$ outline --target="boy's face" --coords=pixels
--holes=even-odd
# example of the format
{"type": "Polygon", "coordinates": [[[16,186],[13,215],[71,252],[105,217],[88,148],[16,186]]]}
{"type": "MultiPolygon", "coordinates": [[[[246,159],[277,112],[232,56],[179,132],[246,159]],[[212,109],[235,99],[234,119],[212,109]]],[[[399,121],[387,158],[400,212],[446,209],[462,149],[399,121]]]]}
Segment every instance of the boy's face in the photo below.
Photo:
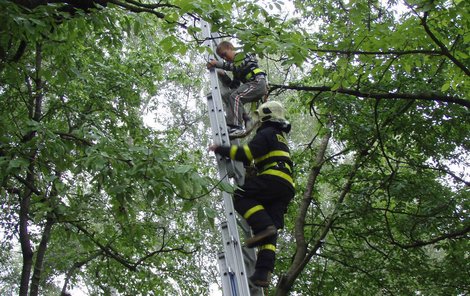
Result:
{"type": "Polygon", "coordinates": [[[234,61],[235,54],[236,52],[230,49],[224,49],[226,50],[222,50],[219,55],[221,58],[227,61],[232,62],[234,61]]]}

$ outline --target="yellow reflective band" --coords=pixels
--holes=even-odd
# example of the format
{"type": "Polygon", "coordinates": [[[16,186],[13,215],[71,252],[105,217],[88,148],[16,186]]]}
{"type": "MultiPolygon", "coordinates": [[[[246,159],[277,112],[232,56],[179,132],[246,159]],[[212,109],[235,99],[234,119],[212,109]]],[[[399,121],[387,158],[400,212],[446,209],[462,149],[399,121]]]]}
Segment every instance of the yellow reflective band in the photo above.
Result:
{"type": "MultiPolygon", "coordinates": [[[[262,170],[263,170],[263,171],[275,166],[278,165],[278,162],[272,162],[274,163],[270,163],[264,166],[262,170]]],[[[292,170],[289,164],[288,163],[284,163],[286,170],[287,168],[289,172],[292,173],[292,170]]]]}
{"type": "Polygon", "coordinates": [[[247,158],[250,162],[253,160],[253,157],[250,149],[248,145],[246,143],[243,147],[244,150],[247,158]]]}
{"type": "Polygon", "coordinates": [[[282,135],[278,134],[276,135],[278,142],[284,143],[282,144],[288,145],[287,141],[282,135]]]}
{"type": "Polygon", "coordinates": [[[230,149],[230,152],[229,157],[232,159],[234,159],[237,151],[238,149],[239,148],[235,145],[232,145],[230,149]]]}
{"type": "Polygon", "coordinates": [[[289,152],[280,150],[274,150],[276,151],[272,151],[267,154],[255,159],[255,163],[261,162],[262,161],[270,157],[274,157],[278,156],[291,158],[289,152]]]}
{"type": "Polygon", "coordinates": [[[257,205],[257,206],[250,208],[243,216],[245,220],[249,219],[253,214],[259,211],[264,210],[264,207],[261,205],[257,205]]]}
{"type": "Polygon", "coordinates": [[[276,252],[276,246],[272,244],[265,244],[267,245],[262,245],[259,247],[259,251],[264,250],[270,250],[274,252],[276,252]]]}
{"type": "Polygon", "coordinates": [[[260,175],[264,175],[264,174],[277,176],[282,178],[286,180],[290,183],[295,187],[292,177],[285,173],[277,170],[272,169],[268,169],[268,170],[262,172],[260,175]]]}
{"type": "Polygon", "coordinates": [[[277,162],[272,162],[274,163],[270,163],[264,166],[263,169],[263,170],[267,170],[269,168],[277,165],[277,162]]]}
{"type": "Polygon", "coordinates": [[[245,79],[248,80],[254,75],[261,73],[263,73],[263,71],[261,69],[257,68],[255,68],[255,69],[251,71],[251,72],[246,75],[245,79]]]}
{"type": "Polygon", "coordinates": [[[285,165],[289,171],[290,172],[292,173],[292,169],[288,163],[285,163],[285,165]]]}

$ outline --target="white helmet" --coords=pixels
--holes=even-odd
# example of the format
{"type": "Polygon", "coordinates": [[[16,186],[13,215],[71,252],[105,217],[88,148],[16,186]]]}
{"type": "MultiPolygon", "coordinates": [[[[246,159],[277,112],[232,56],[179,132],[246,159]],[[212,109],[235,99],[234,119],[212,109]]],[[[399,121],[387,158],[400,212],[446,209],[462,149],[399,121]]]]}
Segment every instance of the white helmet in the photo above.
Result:
{"type": "Polygon", "coordinates": [[[286,112],[282,104],[276,101],[269,101],[260,105],[258,109],[254,112],[256,116],[258,116],[260,122],[264,122],[268,121],[275,122],[287,122],[285,115],[286,112]]]}

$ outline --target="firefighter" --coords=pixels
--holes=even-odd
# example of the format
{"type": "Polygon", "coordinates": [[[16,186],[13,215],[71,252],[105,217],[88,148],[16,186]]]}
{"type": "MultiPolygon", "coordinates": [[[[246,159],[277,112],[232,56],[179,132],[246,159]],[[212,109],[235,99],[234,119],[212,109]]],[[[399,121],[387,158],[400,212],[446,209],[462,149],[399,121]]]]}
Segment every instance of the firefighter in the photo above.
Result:
{"type": "Polygon", "coordinates": [[[245,241],[245,246],[249,248],[258,247],[258,255],[254,274],[250,276],[250,282],[257,286],[264,287],[269,286],[272,272],[274,268],[278,230],[284,227],[284,218],[288,205],[295,193],[292,174],[293,166],[287,141],[286,134],[290,132],[291,126],[285,117],[285,109],[278,101],[269,101],[259,106],[255,113],[261,124],[252,140],[247,144],[240,146],[234,145],[228,146],[210,145],[209,150],[226,157],[243,162],[247,165],[253,163],[257,171],[255,176],[247,178],[244,184],[234,192],[234,206],[236,210],[249,224],[254,235],[245,241]]]}

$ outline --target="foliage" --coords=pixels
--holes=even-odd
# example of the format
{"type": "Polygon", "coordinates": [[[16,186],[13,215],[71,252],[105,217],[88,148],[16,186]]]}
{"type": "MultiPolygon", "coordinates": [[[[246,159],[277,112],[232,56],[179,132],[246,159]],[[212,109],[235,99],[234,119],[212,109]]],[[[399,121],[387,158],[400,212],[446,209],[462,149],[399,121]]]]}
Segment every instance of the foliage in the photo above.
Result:
{"type": "Polygon", "coordinates": [[[212,160],[204,150],[210,140],[203,95],[204,75],[199,20],[204,17],[225,37],[235,40],[241,50],[257,52],[268,72],[272,99],[284,101],[294,128],[290,140],[296,167],[297,196],[288,210],[275,273],[275,284],[267,293],[278,295],[460,295],[468,293],[468,213],[469,121],[469,4],[465,1],[404,2],[390,1],[293,1],[291,7],[281,1],[173,1],[166,3],[147,1],[0,1],[0,156],[2,253],[0,259],[2,267],[1,292],[7,294],[20,287],[20,295],[52,293],[85,284],[90,295],[128,294],[137,295],[208,295],[208,286],[218,278],[213,261],[219,234],[215,226],[222,212],[216,196],[219,189],[229,191],[228,185],[218,182],[212,160]],[[21,245],[21,264],[11,254],[21,245]],[[58,278],[65,278],[64,287],[54,287],[58,278]],[[22,264],[30,273],[17,269],[22,264]]]}
{"type": "MultiPolygon", "coordinates": [[[[130,15],[118,15],[114,9],[95,14],[85,14],[58,24],[44,17],[55,14],[55,7],[39,7],[33,11],[26,11],[27,18],[16,5],[1,3],[16,14],[5,14],[8,27],[29,41],[20,63],[3,62],[1,101],[2,119],[1,152],[2,206],[12,205],[1,223],[8,228],[5,238],[11,238],[19,235],[21,208],[15,200],[31,200],[28,212],[30,228],[31,241],[35,246],[43,238],[46,220],[51,220],[54,224],[49,242],[41,277],[47,280],[66,275],[70,277],[73,284],[80,275],[92,288],[93,294],[105,294],[114,289],[121,292],[146,295],[157,287],[160,295],[172,294],[175,288],[167,285],[168,278],[173,278],[182,289],[203,295],[209,286],[201,276],[185,284],[179,277],[186,276],[186,269],[201,269],[191,259],[199,252],[202,238],[195,235],[195,225],[213,225],[215,216],[212,210],[202,205],[194,209],[195,201],[209,194],[215,184],[195,168],[200,160],[184,150],[177,149],[178,143],[171,140],[171,130],[162,134],[144,126],[141,115],[141,108],[158,93],[163,81],[168,79],[168,67],[177,75],[182,72],[169,65],[181,63],[176,57],[159,51],[168,39],[147,31],[139,31],[135,22],[145,22],[144,18],[131,20],[130,15]],[[18,19],[29,25],[17,26],[18,19]],[[51,21],[47,25],[36,19],[51,21]],[[77,270],[85,265],[85,271],[77,270]],[[130,282],[121,282],[124,277],[130,282]]],[[[176,83],[185,84],[183,79],[175,79],[176,83]]]]}

